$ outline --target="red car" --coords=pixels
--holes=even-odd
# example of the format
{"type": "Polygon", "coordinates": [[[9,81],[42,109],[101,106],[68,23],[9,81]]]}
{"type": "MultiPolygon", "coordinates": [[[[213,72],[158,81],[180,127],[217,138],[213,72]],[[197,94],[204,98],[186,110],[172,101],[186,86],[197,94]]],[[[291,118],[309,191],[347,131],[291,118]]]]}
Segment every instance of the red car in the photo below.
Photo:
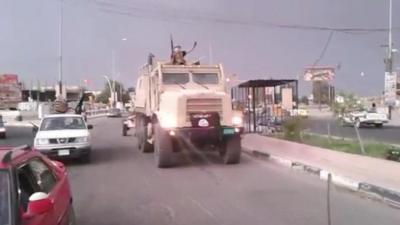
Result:
{"type": "Polygon", "coordinates": [[[16,148],[4,147],[0,147],[0,225],[62,225],[75,224],[75,218],[72,203],[72,197],[66,169],[62,163],[50,160],[37,151],[33,150],[28,146],[22,146],[16,148]]]}

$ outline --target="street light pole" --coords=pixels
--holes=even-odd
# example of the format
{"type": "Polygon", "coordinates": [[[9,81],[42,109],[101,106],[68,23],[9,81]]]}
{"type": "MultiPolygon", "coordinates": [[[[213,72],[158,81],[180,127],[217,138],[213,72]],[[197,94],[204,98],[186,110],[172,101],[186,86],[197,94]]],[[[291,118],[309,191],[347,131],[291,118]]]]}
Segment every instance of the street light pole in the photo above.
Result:
{"type": "Polygon", "coordinates": [[[113,95],[114,97],[113,89],[111,83],[111,82],[108,76],[104,75],[104,77],[107,81],[109,86],[110,92],[110,99],[111,97],[114,102],[114,98],[113,95]]]}
{"type": "Polygon", "coordinates": [[[389,7],[389,25],[388,50],[387,68],[387,72],[392,73],[393,71],[393,47],[392,30],[392,26],[393,8],[393,4],[392,0],[390,0],[389,7]]]}
{"type": "Polygon", "coordinates": [[[59,96],[62,97],[62,90],[63,72],[63,45],[62,47],[63,39],[63,16],[64,0],[60,0],[60,8],[59,27],[59,78],[58,76],[59,84],[59,96]]]}

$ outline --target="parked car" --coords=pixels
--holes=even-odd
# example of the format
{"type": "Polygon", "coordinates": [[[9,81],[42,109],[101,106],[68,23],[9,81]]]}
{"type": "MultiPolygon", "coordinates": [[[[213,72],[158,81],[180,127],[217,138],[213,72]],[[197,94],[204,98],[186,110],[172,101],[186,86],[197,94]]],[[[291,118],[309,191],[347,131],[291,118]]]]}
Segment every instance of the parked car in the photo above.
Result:
{"type": "Polygon", "coordinates": [[[127,118],[123,120],[122,127],[122,134],[123,136],[127,136],[128,130],[130,130],[130,129],[135,127],[135,116],[132,115],[127,118]]]}
{"type": "Polygon", "coordinates": [[[340,118],[341,122],[343,126],[349,125],[353,125],[357,127],[366,126],[374,126],[380,128],[384,125],[382,124],[388,123],[388,117],[386,113],[382,113],[374,111],[361,111],[359,112],[354,112],[343,114],[340,118]]]}
{"type": "Polygon", "coordinates": [[[107,117],[121,117],[122,115],[121,110],[118,108],[111,108],[107,113],[107,117]]]}
{"type": "Polygon", "coordinates": [[[76,224],[74,211],[72,203],[72,195],[66,170],[63,164],[56,161],[52,161],[37,151],[33,150],[28,146],[22,146],[17,148],[5,147],[0,147],[0,224],[9,225],[53,225],[57,224],[64,225],[76,224]]]}
{"type": "Polygon", "coordinates": [[[0,139],[2,139],[6,138],[6,127],[5,127],[3,119],[1,115],[0,116],[0,139]]]}
{"type": "Polygon", "coordinates": [[[304,118],[308,118],[309,114],[309,111],[308,110],[303,108],[298,108],[300,109],[294,109],[290,110],[290,116],[299,116],[304,118]]]}
{"type": "Polygon", "coordinates": [[[94,127],[91,125],[87,125],[82,115],[70,114],[54,114],[45,116],[41,121],[34,139],[34,148],[51,158],[79,158],[86,162],[90,162],[91,146],[91,138],[89,130],[94,127]]]}

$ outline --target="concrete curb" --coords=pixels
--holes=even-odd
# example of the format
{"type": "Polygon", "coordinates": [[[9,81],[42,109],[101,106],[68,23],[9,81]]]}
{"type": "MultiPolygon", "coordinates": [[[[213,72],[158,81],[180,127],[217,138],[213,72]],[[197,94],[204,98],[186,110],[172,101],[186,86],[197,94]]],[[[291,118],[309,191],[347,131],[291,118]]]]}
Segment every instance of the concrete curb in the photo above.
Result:
{"type": "Polygon", "coordinates": [[[338,186],[367,196],[373,199],[379,200],[393,207],[400,208],[400,192],[365,182],[361,181],[357,181],[348,177],[344,176],[310,165],[305,164],[300,162],[293,161],[279,156],[272,155],[268,153],[257,150],[253,150],[242,147],[242,151],[247,154],[254,157],[265,160],[271,161],[297,171],[302,171],[307,173],[311,175],[317,176],[321,180],[327,180],[330,173],[332,178],[332,183],[338,186]]]}

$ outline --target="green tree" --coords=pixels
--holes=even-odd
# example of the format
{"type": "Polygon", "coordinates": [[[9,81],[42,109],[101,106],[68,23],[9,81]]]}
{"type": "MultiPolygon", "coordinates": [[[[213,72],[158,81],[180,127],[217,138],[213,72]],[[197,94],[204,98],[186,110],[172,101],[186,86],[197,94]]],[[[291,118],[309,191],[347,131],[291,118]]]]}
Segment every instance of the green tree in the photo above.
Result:
{"type": "Polygon", "coordinates": [[[359,111],[364,109],[364,107],[361,101],[358,97],[351,93],[345,94],[347,93],[340,93],[337,95],[343,97],[343,101],[339,102],[335,101],[333,105],[332,106],[332,110],[335,114],[339,115],[350,112],[355,111],[359,111]]]}
{"type": "MultiPolygon", "coordinates": [[[[110,96],[111,98],[111,93],[110,88],[108,82],[106,82],[102,91],[97,97],[95,102],[99,102],[107,104],[109,101],[110,96]]],[[[117,93],[118,97],[118,101],[124,100],[125,91],[123,86],[120,82],[116,81],[115,82],[115,92],[117,93]],[[124,94],[123,95],[121,98],[120,93],[124,94]]],[[[114,85],[114,81],[112,80],[110,80],[112,88],[114,85]]]]}

